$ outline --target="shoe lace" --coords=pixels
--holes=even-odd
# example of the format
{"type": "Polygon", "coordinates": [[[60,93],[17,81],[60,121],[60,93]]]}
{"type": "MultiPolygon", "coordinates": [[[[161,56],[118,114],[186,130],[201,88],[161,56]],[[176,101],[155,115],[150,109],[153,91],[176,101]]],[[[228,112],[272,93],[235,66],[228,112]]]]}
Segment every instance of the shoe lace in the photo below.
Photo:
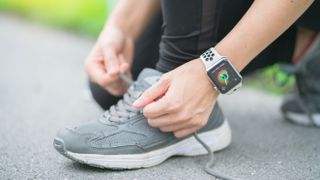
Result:
{"type": "Polygon", "coordinates": [[[136,84],[131,80],[127,78],[126,81],[130,86],[126,94],[124,94],[123,99],[119,100],[117,104],[112,106],[104,113],[100,119],[101,122],[106,123],[108,122],[121,123],[127,122],[132,116],[136,115],[141,112],[140,110],[133,107],[132,105],[135,100],[140,96],[141,92],[137,91],[136,90],[136,84]]]}
{"type": "Polygon", "coordinates": [[[198,142],[205,148],[208,154],[209,158],[209,159],[206,164],[204,168],[204,171],[210,175],[216,178],[222,179],[225,180],[235,180],[235,178],[229,176],[215,171],[213,168],[213,167],[215,164],[215,158],[214,153],[211,149],[205,142],[201,140],[196,131],[193,135],[198,142]]]}
{"type": "MultiPolygon", "coordinates": [[[[110,108],[110,112],[107,113],[113,117],[109,117],[110,121],[115,120],[120,120],[120,115],[123,120],[123,116],[124,117],[128,119],[131,116],[128,116],[128,111],[135,112],[136,114],[139,110],[136,109],[131,106],[134,100],[135,99],[139,97],[135,94],[139,94],[141,93],[136,93],[133,89],[134,82],[126,76],[124,74],[120,73],[120,78],[127,83],[130,87],[127,93],[127,94],[124,95],[124,99],[119,101],[117,105],[110,108]],[[130,98],[133,97],[135,98],[130,98]]],[[[234,178],[225,175],[214,171],[213,168],[215,161],[214,153],[211,149],[205,142],[200,139],[196,131],[193,135],[195,138],[206,150],[208,152],[209,160],[205,166],[204,168],[205,172],[214,177],[225,180],[234,180],[234,178]]]]}

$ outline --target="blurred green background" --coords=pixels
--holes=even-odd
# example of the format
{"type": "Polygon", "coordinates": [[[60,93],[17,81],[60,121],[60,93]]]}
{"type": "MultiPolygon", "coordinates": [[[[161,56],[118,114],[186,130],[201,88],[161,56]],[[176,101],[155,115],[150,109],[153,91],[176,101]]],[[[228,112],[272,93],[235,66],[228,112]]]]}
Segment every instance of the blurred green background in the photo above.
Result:
{"type": "MultiPolygon", "coordinates": [[[[0,0],[0,11],[17,14],[28,19],[49,25],[56,28],[56,27],[81,33],[91,37],[96,37],[101,30],[110,12],[117,0],[0,0]]],[[[284,94],[292,91],[294,83],[294,78],[285,74],[279,70],[279,65],[274,65],[274,66],[264,69],[245,79],[245,83],[255,88],[276,94],[284,94]]]]}
{"type": "Polygon", "coordinates": [[[101,30],[109,12],[115,2],[114,0],[0,0],[0,10],[18,14],[24,17],[44,23],[56,27],[62,27],[66,29],[70,29],[78,31],[91,36],[97,36],[100,31],[101,30]]]}

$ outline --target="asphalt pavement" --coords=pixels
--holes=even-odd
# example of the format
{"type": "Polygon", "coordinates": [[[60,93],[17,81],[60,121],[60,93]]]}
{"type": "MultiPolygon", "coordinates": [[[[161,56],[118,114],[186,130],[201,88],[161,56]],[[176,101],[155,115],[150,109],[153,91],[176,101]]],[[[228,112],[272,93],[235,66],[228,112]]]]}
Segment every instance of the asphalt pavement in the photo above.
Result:
{"type": "MultiPolygon", "coordinates": [[[[123,171],[113,171],[93,168],[70,161],[56,152],[51,144],[56,133],[60,128],[85,122],[99,117],[102,112],[92,99],[87,87],[87,78],[83,69],[83,62],[94,42],[93,39],[86,38],[81,35],[41,26],[22,19],[2,14],[0,18],[0,179],[137,179],[213,179],[202,170],[207,160],[207,156],[193,157],[175,157],[156,167],[146,169],[123,171]]],[[[283,119],[279,110],[282,98],[245,87],[233,95],[219,98],[224,112],[230,123],[233,133],[233,142],[228,148],[215,154],[217,159],[215,169],[220,172],[242,179],[320,179],[320,128],[298,126],[287,122],[283,119]]]]}

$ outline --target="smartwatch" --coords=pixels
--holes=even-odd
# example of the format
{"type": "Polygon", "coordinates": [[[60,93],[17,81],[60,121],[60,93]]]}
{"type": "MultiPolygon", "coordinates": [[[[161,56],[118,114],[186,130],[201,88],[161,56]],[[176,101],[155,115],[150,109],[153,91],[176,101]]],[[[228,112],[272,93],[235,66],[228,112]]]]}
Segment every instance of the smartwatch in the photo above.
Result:
{"type": "Polygon", "coordinates": [[[214,48],[210,48],[201,55],[200,57],[206,68],[206,71],[210,81],[213,83],[215,89],[219,91],[222,94],[230,94],[241,87],[242,85],[242,77],[240,74],[234,67],[230,62],[227,57],[221,56],[214,48]]]}

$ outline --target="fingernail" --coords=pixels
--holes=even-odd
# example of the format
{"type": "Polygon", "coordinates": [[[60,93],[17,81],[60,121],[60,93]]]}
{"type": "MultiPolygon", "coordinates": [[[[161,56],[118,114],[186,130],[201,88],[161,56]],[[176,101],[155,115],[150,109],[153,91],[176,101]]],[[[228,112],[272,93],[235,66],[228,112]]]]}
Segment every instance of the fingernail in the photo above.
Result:
{"type": "Polygon", "coordinates": [[[133,104],[133,106],[138,107],[139,106],[141,102],[140,99],[137,99],[133,104]]]}

